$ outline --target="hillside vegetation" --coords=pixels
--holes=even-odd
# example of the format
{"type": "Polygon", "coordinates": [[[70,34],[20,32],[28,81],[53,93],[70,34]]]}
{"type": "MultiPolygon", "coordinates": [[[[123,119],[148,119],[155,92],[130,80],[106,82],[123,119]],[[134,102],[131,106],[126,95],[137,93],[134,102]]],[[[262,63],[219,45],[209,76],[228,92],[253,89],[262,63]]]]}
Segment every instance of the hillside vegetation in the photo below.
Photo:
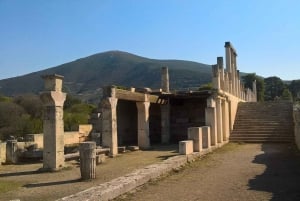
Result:
{"type": "Polygon", "coordinates": [[[168,66],[170,77],[170,88],[175,89],[194,87],[198,87],[202,84],[207,83],[211,81],[211,69],[209,65],[194,62],[178,60],[158,60],[150,59],[119,51],[111,51],[100,53],[51,68],[22,76],[8,79],[0,80],[0,94],[7,96],[14,96],[22,94],[31,93],[36,94],[43,90],[43,81],[40,75],[49,74],[59,74],[64,76],[64,91],[83,100],[99,99],[101,92],[101,87],[107,85],[118,85],[130,87],[141,87],[160,88],[160,70],[162,66],[168,66]]]}

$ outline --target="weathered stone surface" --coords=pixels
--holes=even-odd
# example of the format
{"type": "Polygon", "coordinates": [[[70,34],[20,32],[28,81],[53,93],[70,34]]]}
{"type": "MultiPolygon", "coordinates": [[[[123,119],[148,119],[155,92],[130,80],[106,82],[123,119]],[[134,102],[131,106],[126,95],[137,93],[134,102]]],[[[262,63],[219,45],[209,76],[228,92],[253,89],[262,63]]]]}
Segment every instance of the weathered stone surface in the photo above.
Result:
{"type": "Polygon", "coordinates": [[[6,163],[12,163],[14,164],[18,162],[18,153],[17,140],[8,140],[6,144],[6,163]]]}
{"type": "Polygon", "coordinates": [[[149,112],[150,102],[137,102],[136,105],[137,105],[138,115],[138,146],[142,149],[146,149],[150,148],[150,144],[149,129],[149,112]]]}
{"type": "Polygon", "coordinates": [[[89,142],[84,142],[80,143],[79,150],[80,148],[80,166],[81,178],[84,180],[96,179],[96,143],[91,141],[87,141],[89,142]]]}
{"type": "Polygon", "coordinates": [[[187,155],[193,153],[193,141],[191,140],[187,140],[185,141],[180,141],[179,144],[179,153],[185,155],[187,155]]]}
{"type": "Polygon", "coordinates": [[[202,146],[202,131],[201,127],[192,127],[188,128],[188,140],[192,140],[193,142],[193,151],[196,152],[201,152],[203,147],[202,146]]]}
{"type": "Polygon", "coordinates": [[[210,126],[203,126],[202,128],[201,126],[202,132],[202,138],[203,144],[202,142],[203,149],[209,149],[211,146],[211,141],[210,130],[210,126]]]}

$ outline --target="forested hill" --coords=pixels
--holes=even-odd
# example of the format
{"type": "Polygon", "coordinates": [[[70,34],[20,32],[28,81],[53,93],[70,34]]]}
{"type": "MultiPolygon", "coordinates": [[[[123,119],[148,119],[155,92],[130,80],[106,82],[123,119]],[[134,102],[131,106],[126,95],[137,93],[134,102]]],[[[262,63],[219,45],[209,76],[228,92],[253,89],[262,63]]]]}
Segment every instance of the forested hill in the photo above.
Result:
{"type": "Polygon", "coordinates": [[[48,74],[59,74],[64,76],[64,91],[71,94],[89,97],[97,96],[99,93],[102,86],[109,85],[114,85],[141,87],[160,88],[160,70],[162,66],[169,66],[170,82],[170,88],[175,89],[186,88],[199,86],[205,83],[211,82],[211,66],[203,64],[189,61],[177,60],[160,60],[150,59],[119,51],[110,51],[97,54],[83,58],[51,68],[21,76],[2,80],[0,80],[0,94],[8,96],[13,96],[28,93],[34,93],[36,94],[43,90],[43,80],[41,79],[41,75],[48,74]]]}

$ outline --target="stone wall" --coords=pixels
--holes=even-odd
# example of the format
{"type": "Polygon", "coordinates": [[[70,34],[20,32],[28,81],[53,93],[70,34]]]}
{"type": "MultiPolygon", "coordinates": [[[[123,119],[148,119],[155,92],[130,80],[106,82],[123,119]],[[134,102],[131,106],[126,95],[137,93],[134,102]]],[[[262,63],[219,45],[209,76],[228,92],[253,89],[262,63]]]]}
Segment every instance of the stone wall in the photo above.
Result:
{"type": "Polygon", "coordinates": [[[117,111],[117,120],[118,144],[121,145],[132,145],[137,144],[137,110],[136,103],[132,101],[118,100],[117,111]]]}
{"type": "Polygon", "coordinates": [[[187,131],[189,127],[197,127],[204,126],[205,124],[205,117],[206,99],[194,98],[196,99],[177,99],[171,100],[171,111],[170,124],[171,140],[173,142],[178,142],[178,141],[187,139],[187,131]]]}
{"type": "Polygon", "coordinates": [[[294,105],[293,116],[294,114],[294,124],[295,128],[294,132],[295,136],[295,142],[299,150],[300,150],[300,105],[298,104],[299,105],[294,105]]]}

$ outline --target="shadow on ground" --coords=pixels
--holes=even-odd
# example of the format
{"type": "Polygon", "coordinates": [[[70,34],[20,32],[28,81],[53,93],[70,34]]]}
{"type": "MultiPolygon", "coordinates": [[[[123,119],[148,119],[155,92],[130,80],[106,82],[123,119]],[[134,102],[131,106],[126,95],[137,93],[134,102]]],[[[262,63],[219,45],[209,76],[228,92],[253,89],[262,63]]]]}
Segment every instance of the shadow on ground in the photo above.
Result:
{"type": "Polygon", "coordinates": [[[79,179],[73,179],[75,180],[59,181],[53,182],[41,183],[27,184],[22,187],[32,188],[39,187],[44,187],[56,185],[70,184],[71,183],[80,182],[83,180],[79,179]]]}
{"type": "Polygon", "coordinates": [[[263,174],[257,176],[249,181],[250,190],[262,191],[269,192],[273,194],[271,201],[293,201],[300,200],[300,153],[296,149],[295,145],[289,144],[262,144],[262,148],[263,154],[257,155],[252,163],[263,164],[267,167],[263,174]]]}

